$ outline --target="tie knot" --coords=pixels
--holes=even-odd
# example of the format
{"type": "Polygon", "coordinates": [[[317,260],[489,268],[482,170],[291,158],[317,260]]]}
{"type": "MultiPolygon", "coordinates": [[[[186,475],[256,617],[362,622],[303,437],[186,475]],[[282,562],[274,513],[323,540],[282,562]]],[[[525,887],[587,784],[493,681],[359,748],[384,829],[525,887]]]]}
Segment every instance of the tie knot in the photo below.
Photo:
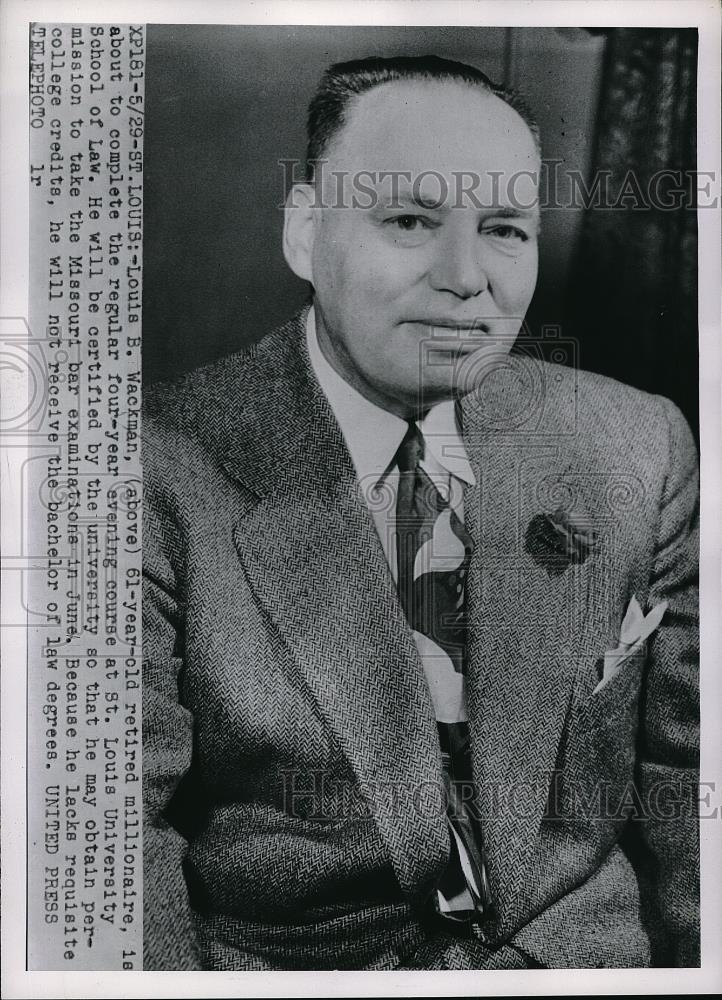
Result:
{"type": "Polygon", "coordinates": [[[400,472],[410,472],[415,470],[424,456],[424,441],[423,436],[414,421],[408,421],[407,430],[397,452],[397,462],[400,472]]]}

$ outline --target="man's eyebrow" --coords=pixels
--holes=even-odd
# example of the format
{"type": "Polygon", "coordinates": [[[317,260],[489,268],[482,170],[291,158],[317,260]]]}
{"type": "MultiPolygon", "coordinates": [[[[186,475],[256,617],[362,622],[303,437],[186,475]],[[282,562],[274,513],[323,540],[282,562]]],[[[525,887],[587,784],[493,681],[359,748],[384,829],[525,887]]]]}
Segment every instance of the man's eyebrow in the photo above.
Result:
{"type": "MultiPolygon", "coordinates": [[[[438,199],[425,199],[419,195],[401,193],[387,198],[380,199],[379,206],[382,210],[390,210],[414,207],[427,211],[447,212],[455,206],[444,203],[440,203],[438,199]]],[[[486,205],[482,203],[478,210],[490,217],[517,219],[534,219],[538,217],[538,213],[535,208],[511,206],[491,205],[486,205]]]]}
{"type": "Polygon", "coordinates": [[[422,196],[409,193],[396,193],[386,198],[382,198],[380,203],[382,208],[387,209],[391,209],[403,207],[415,207],[420,208],[426,211],[439,211],[443,210],[447,207],[437,199],[424,199],[422,196]]]}
{"type": "Polygon", "coordinates": [[[490,206],[484,210],[494,217],[518,219],[536,218],[537,214],[536,210],[532,208],[526,208],[514,206],[490,206]]]}

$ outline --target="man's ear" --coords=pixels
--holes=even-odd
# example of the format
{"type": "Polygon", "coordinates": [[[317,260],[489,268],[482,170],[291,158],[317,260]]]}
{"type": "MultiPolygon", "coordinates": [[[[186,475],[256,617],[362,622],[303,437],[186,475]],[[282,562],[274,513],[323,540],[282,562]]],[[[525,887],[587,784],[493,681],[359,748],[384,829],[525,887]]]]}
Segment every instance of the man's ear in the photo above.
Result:
{"type": "Polygon", "coordinates": [[[298,277],[312,283],[312,257],[315,221],[314,216],[315,190],[313,184],[295,184],[291,189],[286,200],[284,211],[283,251],[288,265],[298,277]]]}

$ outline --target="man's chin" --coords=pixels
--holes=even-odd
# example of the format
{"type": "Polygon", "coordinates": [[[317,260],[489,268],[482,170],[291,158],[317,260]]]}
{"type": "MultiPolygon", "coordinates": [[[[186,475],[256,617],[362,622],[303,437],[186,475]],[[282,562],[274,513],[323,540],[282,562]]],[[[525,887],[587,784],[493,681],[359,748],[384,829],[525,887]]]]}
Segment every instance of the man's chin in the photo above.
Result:
{"type": "Polygon", "coordinates": [[[420,391],[426,399],[458,398],[479,387],[496,371],[508,367],[508,356],[513,340],[500,344],[498,340],[475,346],[475,350],[453,351],[448,353],[440,352],[436,363],[423,380],[420,391]]]}
{"type": "Polygon", "coordinates": [[[460,385],[452,379],[441,382],[437,378],[423,383],[419,390],[418,398],[419,402],[418,407],[421,411],[425,411],[436,404],[450,400],[455,399],[464,394],[464,391],[460,385]]]}

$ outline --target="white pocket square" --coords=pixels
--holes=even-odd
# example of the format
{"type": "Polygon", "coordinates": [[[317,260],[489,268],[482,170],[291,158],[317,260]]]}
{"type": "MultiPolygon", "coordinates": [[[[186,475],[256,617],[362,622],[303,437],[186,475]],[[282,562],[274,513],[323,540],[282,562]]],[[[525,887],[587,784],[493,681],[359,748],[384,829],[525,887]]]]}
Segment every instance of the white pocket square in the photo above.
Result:
{"type": "Polygon", "coordinates": [[[659,603],[645,616],[635,596],[633,596],[623,619],[619,644],[614,650],[607,651],[604,656],[602,677],[591,694],[595,694],[617,674],[625,662],[635,654],[649,637],[659,626],[669,604],[665,600],[659,603]]]}

